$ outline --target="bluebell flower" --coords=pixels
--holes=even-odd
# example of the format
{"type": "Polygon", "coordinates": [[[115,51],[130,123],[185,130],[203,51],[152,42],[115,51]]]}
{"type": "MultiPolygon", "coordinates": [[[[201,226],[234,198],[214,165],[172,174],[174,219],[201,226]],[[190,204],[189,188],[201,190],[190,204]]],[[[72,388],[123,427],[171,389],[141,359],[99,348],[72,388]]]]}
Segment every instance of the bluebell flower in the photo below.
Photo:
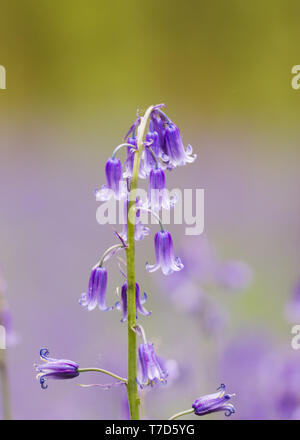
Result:
{"type": "Polygon", "coordinates": [[[144,166],[144,170],[147,175],[147,177],[152,169],[158,167],[156,166],[162,167],[162,166],[158,161],[158,160],[160,156],[159,137],[158,133],[154,130],[152,121],[150,121],[149,130],[146,136],[144,146],[145,144],[145,148],[143,154],[144,166]],[[147,147],[150,147],[157,159],[156,161],[153,155],[147,147]]]}
{"type": "Polygon", "coordinates": [[[92,270],[89,281],[87,293],[83,293],[79,301],[82,306],[87,308],[90,311],[95,309],[98,304],[99,309],[103,311],[107,311],[112,310],[112,307],[108,307],[106,304],[106,299],[107,277],[107,272],[105,268],[101,266],[97,265],[92,270]]]}
{"type": "MultiPolygon", "coordinates": [[[[147,296],[145,292],[144,293],[142,297],[140,294],[140,288],[137,282],[136,285],[135,294],[136,304],[136,318],[138,318],[138,313],[140,313],[145,316],[148,316],[152,313],[148,311],[143,307],[143,305],[147,300],[147,296]]],[[[115,304],[116,309],[121,310],[121,322],[123,322],[127,320],[127,282],[125,282],[122,287],[121,290],[121,294],[120,301],[115,304]]]]}
{"type": "Polygon", "coordinates": [[[125,182],[122,182],[122,165],[120,159],[113,157],[115,158],[109,158],[106,163],[105,169],[106,179],[106,185],[103,185],[100,190],[95,190],[96,199],[99,201],[105,201],[109,200],[113,195],[116,200],[120,200],[124,196],[126,192],[125,187],[126,186],[125,182]]]}
{"type": "Polygon", "coordinates": [[[169,192],[166,188],[165,173],[161,168],[154,168],[150,171],[148,189],[147,206],[155,211],[159,211],[161,208],[168,209],[174,206],[176,202],[176,198],[169,196],[169,192]]]}
{"type": "Polygon", "coordinates": [[[44,363],[40,365],[35,365],[37,372],[38,370],[37,378],[40,382],[42,390],[48,387],[45,383],[46,378],[59,379],[71,379],[78,376],[79,374],[78,370],[79,366],[77,363],[70,360],[59,359],[55,359],[48,357],[49,353],[48,349],[44,348],[40,350],[40,355],[41,359],[44,363]]]}
{"type": "MultiPolygon", "coordinates": [[[[165,161],[168,161],[165,136],[165,122],[159,115],[156,111],[153,111],[151,115],[151,127],[153,127],[153,132],[154,130],[157,134],[157,155],[165,161]]],[[[167,117],[165,116],[165,117],[167,121],[167,117]]]]}
{"type": "Polygon", "coordinates": [[[196,156],[193,152],[191,145],[188,145],[186,150],[185,150],[178,127],[170,121],[166,124],[165,131],[165,144],[166,154],[168,157],[168,164],[172,167],[183,165],[194,162],[196,158],[196,156]]]}
{"type": "Polygon", "coordinates": [[[146,262],[146,270],[149,272],[153,272],[161,268],[164,275],[168,275],[176,271],[180,271],[184,266],[179,257],[175,257],[174,253],[173,244],[172,238],[170,233],[166,230],[161,230],[155,234],[155,240],[154,238],[155,246],[155,253],[156,261],[154,265],[150,265],[146,262]]]}
{"type": "MultiPolygon", "coordinates": [[[[131,147],[127,147],[127,156],[125,164],[125,170],[123,174],[124,179],[125,178],[131,178],[132,176],[134,164],[135,150],[131,147]]],[[[140,161],[139,170],[139,178],[146,179],[147,175],[144,169],[144,165],[142,160],[140,161]]],[[[137,141],[136,137],[131,137],[129,138],[128,138],[127,142],[135,147],[137,147],[137,141]]]]}
{"type": "Polygon", "coordinates": [[[199,416],[208,414],[219,411],[225,411],[225,415],[229,416],[235,412],[234,406],[228,402],[231,397],[235,396],[235,394],[226,394],[226,388],[224,384],[220,384],[222,385],[218,388],[218,392],[200,397],[194,402],[192,406],[194,410],[195,415],[199,415],[199,416]]]}
{"type": "Polygon", "coordinates": [[[155,130],[158,134],[159,155],[166,164],[171,169],[181,165],[194,162],[196,158],[196,154],[192,154],[192,148],[189,144],[185,150],[179,130],[177,126],[159,109],[156,109],[151,116],[151,121],[155,130]]]}
{"type": "Polygon", "coordinates": [[[154,350],[153,343],[145,342],[139,346],[138,352],[141,369],[142,377],[138,382],[141,387],[142,388],[149,385],[153,386],[155,384],[162,383],[166,384],[168,375],[167,371],[163,369],[162,363],[160,363],[158,358],[154,350]]]}

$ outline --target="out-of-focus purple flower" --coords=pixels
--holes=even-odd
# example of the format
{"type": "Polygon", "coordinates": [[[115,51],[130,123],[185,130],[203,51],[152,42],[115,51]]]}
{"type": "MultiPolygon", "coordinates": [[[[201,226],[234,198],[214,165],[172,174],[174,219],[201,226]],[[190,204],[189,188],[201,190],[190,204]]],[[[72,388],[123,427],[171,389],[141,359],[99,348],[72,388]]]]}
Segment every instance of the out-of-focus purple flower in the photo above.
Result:
{"type": "MultiPolygon", "coordinates": [[[[138,241],[142,240],[147,236],[149,235],[150,231],[151,230],[142,223],[140,216],[140,210],[138,209],[136,210],[135,223],[135,240],[138,241]]],[[[123,225],[122,230],[120,234],[121,237],[126,243],[127,239],[127,219],[128,213],[129,201],[128,197],[127,197],[124,202],[123,213],[123,225]]],[[[138,199],[136,202],[136,208],[138,208],[139,207],[141,202],[138,199]]]]}
{"type": "Polygon", "coordinates": [[[167,382],[168,373],[163,369],[163,365],[161,365],[156,354],[152,343],[147,342],[140,345],[138,350],[142,376],[141,380],[138,381],[141,388],[149,385],[153,386],[154,384],[163,383],[167,382]]]}
{"type": "Polygon", "coordinates": [[[220,336],[223,332],[227,325],[229,320],[227,310],[221,305],[207,294],[205,294],[202,300],[201,306],[198,313],[199,322],[202,332],[209,336],[220,336]]]}
{"type": "MultiPolygon", "coordinates": [[[[115,304],[116,309],[121,310],[121,322],[123,322],[127,320],[127,282],[125,282],[122,287],[121,290],[121,296],[120,301],[115,304]]],[[[146,310],[143,306],[147,299],[147,296],[145,292],[144,293],[142,297],[141,298],[140,292],[140,288],[138,284],[137,282],[135,291],[136,295],[135,297],[136,299],[136,318],[138,318],[138,313],[140,313],[145,316],[149,316],[151,313],[146,310]]]]}
{"type": "Polygon", "coordinates": [[[170,209],[176,203],[176,199],[169,196],[169,192],[166,188],[165,173],[161,168],[153,168],[150,172],[149,178],[147,206],[153,210],[158,212],[162,208],[166,209],[170,209]]]}
{"type": "Polygon", "coordinates": [[[39,365],[35,365],[37,372],[38,370],[37,378],[40,382],[42,390],[48,387],[45,383],[46,378],[57,379],[71,379],[78,376],[79,374],[78,370],[79,366],[77,363],[70,360],[59,359],[55,359],[48,357],[49,353],[48,349],[44,348],[40,350],[40,358],[46,363],[39,365]]]}
{"type": "MultiPolygon", "coordinates": [[[[124,179],[125,178],[131,178],[132,176],[134,164],[134,160],[135,154],[134,148],[128,147],[127,148],[127,156],[125,164],[125,170],[123,174],[124,179]]],[[[148,176],[147,175],[144,169],[144,165],[142,160],[140,161],[139,170],[139,177],[143,179],[144,179],[148,176]]],[[[137,147],[137,139],[134,137],[130,137],[127,142],[132,145],[136,147],[137,147]]]]}
{"type": "Polygon", "coordinates": [[[263,360],[258,371],[259,383],[260,388],[265,396],[265,403],[268,409],[268,417],[272,419],[280,419],[287,420],[299,418],[300,400],[299,384],[300,382],[300,364],[299,353],[287,350],[283,346],[281,349],[268,353],[263,360]],[[274,388],[274,382],[276,385],[274,388]]]}
{"type": "Polygon", "coordinates": [[[208,414],[219,411],[225,411],[225,415],[229,416],[235,412],[235,407],[227,401],[236,394],[226,394],[226,388],[224,384],[220,384],[222,385],[218,388],[219,392],[203,396],[199,398],[194,402],[192,406],[194,410],[195,415],[199,415],[199,416],[208,414]]]}
{"type": "Polygon", "coordinates": [[[155,253],[156,261],[154,265],[150,265],[146,262],[146,270],[149,272],[153,272],[161,268],[164,275],[168,275],[176,271],[180,271],[184,266],[179,257],[175,257],[174,254],[173,243],[171,235],[167,230],[161,230],[155,234],[155,240],[154,238],[155,246],[155,253]]]}
{"type": "Polygon", "coordinates": [[[125,186],[125,182],[122,182],[122,165],[120,159],[113,157],[115,158],[109,158],[106,163],[105,169],[106,177],[106,185],[103,185],[100,190],[95,191],[96,199],[99,201],[106,201],[110,199],[114,195],[115,199],[120,200],[125,195],[126,191],[125,186]]]}
{"type": "Polygon", "coordinates": [[[229,290],[236,291],[240,291],[248,288],[251,283],[253,276],[252,271],[249,266],[245,263],[240,261],[226,261],[226,262],[219,264],[216,271],[216,279],[218,284],[222,287],[229,290]]]}
{"type": "Polygon", "coordinates": [[[298,281],[298,282],[294,287],[292,293],[292,295],[287,304],[285,308],[285,315],[289,322],[297,322],[300,318],[300,281],[298,281]]]}
{"type": "Polygon", "coordinates": [[[98,304],[99,309],[103,311],[107,311],[112,310],[112,307],[108,307],[106,304],[106,299],[107,277],[107,272],[105,268],[101,266],[95,266],[92,270],[89,281],[88,289],[87,293],[83,293],[79,301],[82,306],[87,308],[90,311],[95,309],[98,304]]]}

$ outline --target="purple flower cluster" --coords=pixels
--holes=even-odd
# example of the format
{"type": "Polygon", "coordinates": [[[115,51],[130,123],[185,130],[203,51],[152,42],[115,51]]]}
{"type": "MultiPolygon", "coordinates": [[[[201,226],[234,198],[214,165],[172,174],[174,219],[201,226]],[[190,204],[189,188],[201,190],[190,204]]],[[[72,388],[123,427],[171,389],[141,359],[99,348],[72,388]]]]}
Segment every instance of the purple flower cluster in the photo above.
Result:
{"type": "MultiPolygon", "coordinates": [[[[185,150],[178,127],[170,120],[162,110],[162,105],[154,106],[150,116],[149,127],[145,139],[141,156],[139,171],[139,178],[149,178],[147,202],[143,203],[138,197],[136,201],[135,230],[135,240],[140,241],[150,234],[149,228],[144,225],[141,219],[141,211],[144,209],[157,215],[162,208],[169,209],[176,203],[176,199],[169,196],[166,186],[165,169],[171,170],[175,168],[192,162],[196,159],[196,155],[192,155],[190,146],[185,150]]],[[[127,242],[127,222],[129,201],[130,181],[133,171],[135,153],[138,147],[137,142],[138,129],[140,122],[139,117],[130,128],[125,137],[125,143],[116,147],[111,156],[107,161],[105,166],[106,182],[96,193],[98,201],[106,201],[112,196],[123,204],[123,229],[118,235],[126,248],[127,242]],[[127,156],[123,165],[116,155],[122,147],[126,147],[127,156]]],[[[82,294],[80,304],[89,310],[93,310],[97,307],[103,311],[108,311],[114,308],[121,311],[121,322],[125,321],[127,317],[127,282],[122,285],[120,300],[112,307],[107,306],[106,301],[107,279],[107,272],[101,263],[93,268],[90,278],[87,292],[82,294]]],[[[155,264],[151,265],[146,262],[146,271],[151,272],[161,269],[165,276],[181,270],[184,266],[179,257],[175,257],[172,236],[160,223],[161,230],[154,235],[155,264]]],[[[139,288],[137,283],[136,292],[136,312],[146,316],[150,314],[143,306],[147,296],[140,297],[139,288]]]]}

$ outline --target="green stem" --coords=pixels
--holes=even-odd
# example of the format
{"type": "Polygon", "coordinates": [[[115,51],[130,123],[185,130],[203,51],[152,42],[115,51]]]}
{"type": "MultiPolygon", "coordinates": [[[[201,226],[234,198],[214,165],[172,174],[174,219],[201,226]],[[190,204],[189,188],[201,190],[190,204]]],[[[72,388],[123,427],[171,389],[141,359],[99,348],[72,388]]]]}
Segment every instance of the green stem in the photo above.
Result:
{"type": "Polygon", "coordinates": [[[169,418],[168,420],[174,420],[185,415],[186,415],[190,414],[194,412],[194,410],[192,407],[191,409],[184,411],[178,413],[169,418]]]}
{"type": "Polygon", "coordinates": [[[106,256],[111,252],[116,249],[120,248],[124,248],[124,245],[122,244],[116,244],[118,245],[114,245],[107,249],[102,256],[101,259],[97,265],[97,266],[101,267],[103,264],[106,256]]]}
{"type": "Polygon", "coordinates": [[[121,148],[126,147],[130,147],[134,149],[136,149],[135,145],[134,145],[127,143],[123,143],[119,145],[114,149],[114,150],[112,154],[112,159],[114,159],[117,153],[121,148]]]}
{"type": "Polygon", "coordinates": [[[0,365],[1,387],[2,391],[3,411],[3,416],[5,420],[11,420],[10,397],[8,382],[7,368],[6,359],[6,350],[4,349],[0,349],[0,365]]]}
{"type": "Polygon", "coordinates": [[[81,368],[77,370],[79,373],[88,372],[98,372],[106,374],[122,382],[127,383],[127,379],[121,377],[109,371],[103,369],[95,368],[81,368]]]}
{"type": "Polygon", "coordinates": [[[127,238],[128,246],[126,250],[127,258],[127,296],[128,318],[128,383],[127,388],[131,419],[135,420],[139,420],[139,399],[136,380],[137,376],[137,336],[133,329],[136,324],[135,284],[135,211],[136,193],[138,181],[138,173],[143,145],[143,141],[147,125],[148,119],[154,106],[150,106],[147,110],[141,120],[137,133],[137,151],[135,154],[128,209],[127,228],[127,238]]]}

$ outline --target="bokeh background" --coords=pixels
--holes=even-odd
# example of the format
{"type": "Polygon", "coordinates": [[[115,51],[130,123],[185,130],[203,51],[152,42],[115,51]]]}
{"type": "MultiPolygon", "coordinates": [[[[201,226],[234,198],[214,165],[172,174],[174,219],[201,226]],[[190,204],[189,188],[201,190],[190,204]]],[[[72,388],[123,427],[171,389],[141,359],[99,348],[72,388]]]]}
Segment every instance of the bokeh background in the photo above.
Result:
{"type": "MultiPolygon", "coordinates": [[[[97,225],[94,189],[104,182],[104,164],[112,149],[123,137],[139,109],[162,102],[167,105],[169,115],[180,127],[185,144],[191,143],[198,157],[194,164],[178,169],[168,175],[168,187],[205,188],[205,236],[191,237],[184,236],[184,225],[172,225],[176,251],[190,260],[190,271],[181,281],[181,293],[159,273],[148,275],[144,269],[144,261],[153,259],[153,235],[138,244],[138,280],[149,296],[147,305],[153,317],[140,319],[161,356],[176,361],[175,373],[167,387],[157,387],[145,392],[143,409],[145,418],[166,418],[179,410],[187,409],[198,396],[213,392],[223,381],[235,396],[236,414],[231,418],[300,418],[300,353],[291,349],[291,323],[285,311],[299,276],[299,119],[300,92],[291,88],[291,67],[299,62],[299,2],[291,0],[237,1],[126,1],[12,0],[8,2],[1,0],[0,33],[1,47],[0,62],[7,70],[7,90],[0,90],[0,193],[0,258],[3,276],[8,284],[5,294],[11,310],[16,341],[7,351],[13,417],[19,419],[110,419],[124,417],[124,389],[80,388],[75,383],[106,383],[105,377],[83,375],[71,381],[51,381],[46,391],[40,390],[33,367],[41,347],[48,347],[53,357],[72,359],[84,366],[99,366],[126,375],[126,331],[118,313],[87,312],[78,305],[79,295],[86,290],[90,269],[114,239],[111,227],[97,225]],[[212,280],[198,278],[210,260],[209,246],[213,247],[219,262],[240,261],[252,272],[252,279],[234,289],[224,288],[212,280]],[[203,296],[210,309],[201,307],[203,296]]],[[[116,300],[115,289],[122,281],[114,262],[109,262],[109,304],[116,300]]],[[[208,417],[224,418],[223,413],[208,417]]]]}

